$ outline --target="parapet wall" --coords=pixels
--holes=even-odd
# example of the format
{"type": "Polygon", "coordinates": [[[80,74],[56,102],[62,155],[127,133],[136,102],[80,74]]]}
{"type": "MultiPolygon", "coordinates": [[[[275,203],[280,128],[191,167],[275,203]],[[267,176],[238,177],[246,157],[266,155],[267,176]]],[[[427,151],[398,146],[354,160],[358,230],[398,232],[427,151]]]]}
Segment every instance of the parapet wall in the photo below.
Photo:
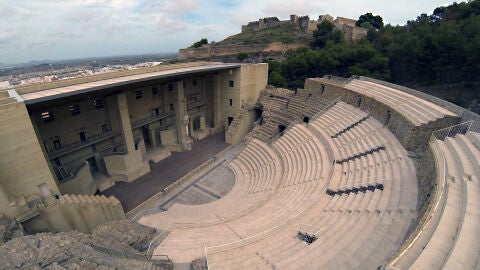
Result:
{"type": "Polygon", "coordinates": [[[225,46],[206,46],[199,48],[187,48],[179,50],[178,58],[179,60],[192,59],[204,59],[212,57],[235,55],[242,53],[283,53],[289,49],[293,49],[298,48],[305,45],[299,44],[284,44],[281,42],[273,42],[268,44],[237,45],[225,46]]]}
{"type": "Polygon", "coordinates": [[[458,115],[462,116],[461,122],[472,120],[480,121],[480,115],[479,115],[447,101],[413,89],[403,86],[383,81],[368,77],[364,76],[360,76],[359,79],[362,80],[372,82],[377,84],[386,86],[412,95],[428,101],[448,110],[458,115]]]}
{"type": "MultiPolygon", "coordinates": [[[[384,123],[388,129],[392,132],[407,150],[418,152],[424,152],[428,146],[428,142],[433,131],[446,127],[457,124],[460,119],[453,117],[444,117],[420,126],[416,126],[411,122],[395,108],[390,107],[372,98],[366,96],[362,96],[362,100],[359,107],[365,111],[370,111],[371,116],[378,120],[380,123],[384,123]]],[[[356,106],[359,94],[345,88],[335,80],[330,81],[328,78],[322,78],[320,79],[307,79],[305,85],[305,89],[315,92],[322,92],[325,97],[335,98],[340,96],[342,101],[356,106]],[[319,89],[324,89],[323,91],[319,89]]]]}

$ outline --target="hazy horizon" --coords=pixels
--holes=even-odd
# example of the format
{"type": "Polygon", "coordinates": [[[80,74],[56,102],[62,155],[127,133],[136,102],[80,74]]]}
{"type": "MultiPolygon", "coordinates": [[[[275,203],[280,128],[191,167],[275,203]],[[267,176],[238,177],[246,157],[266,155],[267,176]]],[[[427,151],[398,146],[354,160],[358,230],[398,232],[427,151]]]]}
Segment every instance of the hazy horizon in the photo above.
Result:
{"type": "Polygon", "coordinates": [[[379,6],[377,1],[368,0],[361,3],[350,0],[335,1],[327,0],[320,3],[312,3],[306,0],[291,0],[280,2],[272,0],[260,1],[247,0],[241,2],[229,0],[216,1],[196,0],[168,0],[159,2],[146,0],[133,1],[125,0],[67,0],[63,1],[47,0],[38,1],[32,0],[19,1],[13,0],[3,0],[0,4],[0,63],[9,65],[28,62],[49,60],[53,61],[86,58],[166,53],[170,54],[177,53],[179,48],[183,48],[204,37],[211,41],[219,41],[229,36],[240,32],[241,25],[263,17],[276,16],[283,20],[288,19],[290,14],[307,15],[314,19],[323,14],[357,19],[360,15],[370,12],[383,17],[385,23],[404,25],[409,20],[413,20],[422,13],[430,14],[436,7],[449,5],[454,2],[438,0],[425,2],[412,0],[383,2],[379,6]]]}

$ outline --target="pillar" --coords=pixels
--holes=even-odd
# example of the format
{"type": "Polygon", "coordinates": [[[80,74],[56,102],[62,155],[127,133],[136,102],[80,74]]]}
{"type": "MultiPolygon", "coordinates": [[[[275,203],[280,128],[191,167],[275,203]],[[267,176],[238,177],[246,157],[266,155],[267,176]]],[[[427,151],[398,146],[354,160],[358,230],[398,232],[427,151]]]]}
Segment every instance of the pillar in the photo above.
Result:
{"type": "Polygon", "coordinates": [[[216,73],[213,77],[213,107],[214,127],[215,129],[220,127],[222,124],[223,119],[222,110],[220,84],[220,76],[216,73]]]}
{"type": "Polygon", "coordinates": [[[206,128],[206,123],[205,116],[201,116],[200,119],[200,130],[205,130],[206,128]]]}
{"type": "Polygon", "coordinates": [[[135,151],[135,145],[131,125],[129,112],[128,108],[127,97],[125,93],[120,93],[116,95],[117,99],[118,109],[120,120],[120,129],[125,147],[126,152],[129,153],[135,151]]]}
{"type": "Polygon", "coordinates": [[[150,141],[152,146],[155,147],[157,146],[157,141],[156,130],[154,129],[149,129],[150,141]]]}
{"type": "Polygon", "coordinates": [[[186,150],[190,150],[191,148],[189,137],[188,126],[189,122],[188,115],[186,112],[186,102],[185,98],[183,85],[183,81],[179,81],[175,83],[177,94],[177,98],[175,106],[176,121],[177,133],[178,142],[182,147],[182,149],[186,150]]]}

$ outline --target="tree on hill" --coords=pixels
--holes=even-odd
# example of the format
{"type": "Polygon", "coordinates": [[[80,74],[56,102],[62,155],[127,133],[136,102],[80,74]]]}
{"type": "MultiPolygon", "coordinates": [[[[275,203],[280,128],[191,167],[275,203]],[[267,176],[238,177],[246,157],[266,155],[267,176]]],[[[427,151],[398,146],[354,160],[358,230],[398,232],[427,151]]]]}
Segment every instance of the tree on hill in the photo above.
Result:
{"type": "Polygon", "coordinates": [[[365,14],[360,16],[356,23],[356,26],[365,28],[369,29],[371,28],[380,29],[384,26],[383,19],[381,16],[373,16],[373,14],[371,13],[367,13],[365,14]]]}
{"type": "Polygon", "coordinates": [[[334,26],[327,22],[320,23],[314,33],[312,47],[288,51],[284,61],[269,61],[270,83],[279,86],[285,86],[291,88],[302,87],[305,78],[322,76],[328,74],[346,77],[353,75],[363,75],[421,89],[431,89],[428,91],[440,91],[439,97],[479,112],[480,92],[480,0],[472,0],[434,9],[431,15],[423,14],[401,26],[383,25],[383,19],[370,13],[361,16],[358,25],[372,25],[366,39],[351,43],[340,42],[334,31],[334,26]]]}
{"type": "Polygon", "coordinates": [[[192,44],[189,48],[198,48],[202,46],[203,45],[207,45],[208,43],[208,39],[206,38],[202,38],[202,39],[192,44]]]}
{"type": "Polygon", "coordinates": [[[328,20],[324,20],[319,24],[317,26],[317,30],[313,31],[312,36],[313,36],[313,40],[311,43],[311,47],[314,48],[324,48],[326,45],[328,40],[332,40],[333,42],[340,43],[344,41],[343,35],[340,31],[334,30],[334,24],[328,20]]]}

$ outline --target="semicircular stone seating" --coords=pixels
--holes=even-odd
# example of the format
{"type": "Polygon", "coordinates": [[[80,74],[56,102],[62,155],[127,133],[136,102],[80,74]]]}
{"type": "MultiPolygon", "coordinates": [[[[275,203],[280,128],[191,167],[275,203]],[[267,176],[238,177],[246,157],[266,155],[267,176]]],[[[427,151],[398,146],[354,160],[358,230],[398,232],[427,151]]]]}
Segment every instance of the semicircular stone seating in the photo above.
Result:
{"type": "MultiPolygon", "coordinates": [[[[332,135],[366,116],[364,112],[357,110],[341,101],[316,120],[310,123],[308,128],[301,125],[296,126],[275,142],[273,146],[281,146],[279,153],[287,153],[291,150],[283,142],[289,142],[290,134],[303,130],[312,132],[320,144],[324,145],[332,158],[328,166],[335,167],[331,179],[327,179],[328,187],[339,189],[360,187],[364,184],[375,183],[383,183],[384,191],[378,190],[337,195],[332,197],[324,194],[306,210],[281,229],[257,241],[240,246],[236,245],[208,248],[209,269],[241,269],[249,268],[272,269],[371,269],[380,266],[401,244],[411,222],[415,216],[416,196],[416,183],[414,168],[405,151],[391,133],[375,120],[370,118],[334,139],[332,135]],[[379,144],[386,145],[386,150],[373,153],[345,163],[332,165],[334,159],[354,155],[379,144]],[[318,239],[310,244],[298,239],[297,235],[299,230],[304,230],[316,235],[318,239]],[[344,171],[351,167],[352,171],[345,175],[344,171]]],[[[285,174],[284,186],[295,185],[295,172],[285,174]]],[[[286,155],[285,172],[295,169],[289,167],[290,160],[286,155]]],[[[301,157],[296,161],[302,161],[301,157]]]]}
{"type": "Polygon", "coordinates": [[[140,223],[171,232],[155,250],[155,254],[168,254],[176,263],[187,263],[207,254],[209,269],[281,268],[334,267],[338,268],[361,267],[371,268],[377,267],[399,247],[415,214],[416,198],[416,184],[414,167],[401,145],[389,131],[363,112],[343,102],[339,102],[308,126],[296,124],[270,145],[255,139],[251,140],[229,166],[235,174],[236,182],[231,192],[219,200],[203,205],[174,205],[168,211],[141,218],[140,223]],[[297,237],[299,229],[317,235],[318,240],[309,245],[297,237]],[[339,190],[359,190],[347,194],[331,196],[326,194],[327,188],[339,190]],[[366,190],[366,187],[382,183],[383,189],[366,190]],[[383,150],[369,151],[382,145],[383,150]],[[346,126],[352,127],[345,131],[346,126]]]}
{"type": "MultiPolygon", "coordinates": [[[[417,239],[408,248],[397,254],[417,222],[417,208],[418,188],[414,163],[395,136],[383,125],[366,112],[340,101],[307,123],[292,125],[272,143],[266,143],[251,137],[238,156],[228,164],[235,177],[235,185],[227,195],[214,202],[201,205],[173,205],[168,211],[143,217],[140,223],[168,231],[168,235],[155,250],[154,254],[167,254],[174,262],[187,264],[196,259],[206,257],[209,269],[375,269],[383,267],[394,269],[458,269],[462,268],[479,269],[478,257],[480,228],[480,212],[476,206],[480,197],[479,177],[480,137],[477,133],[468,132],[431,143],[431,148],[436,159],[445,158],[445,185],[437,184],[440,190],[433,201],[439,201],[439,206],[417,239]],[[314,236],[315,241],[308,241],[300,235],[314,236]]],[[[454,114],[435,105],[399,91],[391,91],[383,86],[353,79],[345,88],[371,97],[383,104],[396,110],[417,127],[454,114]]],[[[308,100],[300,92],[289,105],[290,110],[301,108],[300,100],[308,100]]],[[[441,168],[437,166],[437,174],[441,176],[441,168]]]]}
{"type": "Polygon", "coordinates": [[[345,87],[345,88],[363,95],[370,97],[391,108],[396,110],[403,115],[416,126],[419,126],[444,117],[445,116],[456,116],[454,113],[435,104],[395,89],[371,82],[353,79],[345,87]]]}
{"type": "Polygon", "coordinates": [[[457,134],[452,137],[447,137],[443,140],[433,140],[430,144],[436,159],[440,165],[437,169],[439,176],[444,176],[443,180],[438,178],[438,187],[443,188],[439,190],[440,197],[436,208],[433,212],[431,218],[417,238],[405,252],[390,264],[391,269],[479,269],[480,265],[479,258],[480,243],[479,238],[480,232],[480,210],[478,206],[480,199],[480,134],[475,132],[468,132],[464,134],[457,134]]]}

